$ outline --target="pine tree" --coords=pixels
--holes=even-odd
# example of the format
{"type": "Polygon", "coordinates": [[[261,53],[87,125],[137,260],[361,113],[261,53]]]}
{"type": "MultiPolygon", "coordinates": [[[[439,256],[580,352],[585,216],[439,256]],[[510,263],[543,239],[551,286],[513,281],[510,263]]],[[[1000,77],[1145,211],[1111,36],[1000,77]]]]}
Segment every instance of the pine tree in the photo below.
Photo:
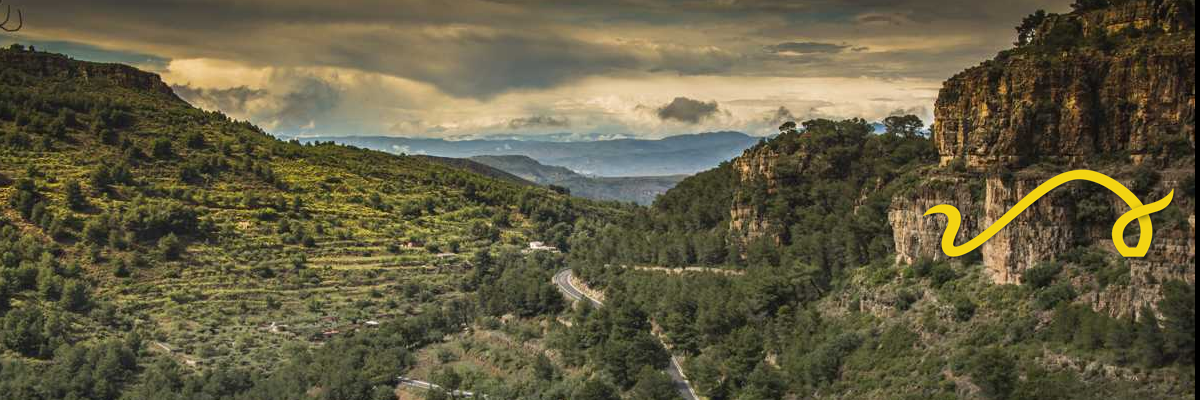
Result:
{"type": "Polygon", "coordinates": [[[1195,286],[1181,281],[1172,281],[1164,284],[1164,298],[1159,303],[1159,310],[1163,313],[1164,321],[1164,335],[1168,349],[1181,365],[1190,365],[1194,363],[1195,357],[1195,286]]]}
{"type": "Polygon", "coordinates": [[[1134,350],[1135,358],[1145,365],[1151,367],[1157,367],[1162,365],[1164,356],[1163,351],[1164,341],[1157,317],[1152,309],[1145,307],[1141,313],[1141,317],[1138,323],[1136,331],[1137,338],[1134,344],[1134,350]]]}
{"type": "Polygon", "coordinates": [[[71,180],[64,185],[65,196],[68,207],[74,210],[80,210],[87,207],[88,202],[78,181],[71,180]]]}
{"type": "Polygon", "coordinates": [[[632,389],[630,394],[633,399],[642,400],[675,400],[679,398],[671,378],[663,373],[648,366],[642,368],[638,375],[637,382],[632,389]]]}
{"type": "Polygon", "coordinates": [[[60,299],[60,303],[63,309],[70,311],[80,311],[87,307],[88,301],[88,297],[86,285],[76,279],[69,279],[63,286],[62,293],[60,299]]]}
{"type": "Polygon", "coordinates": [[[574,392],[571,398],[577,400],[617,400],[621,399],[617,395],[617,390],[611,385],[601,380],[593,379],[586,382],[574,392]]]}

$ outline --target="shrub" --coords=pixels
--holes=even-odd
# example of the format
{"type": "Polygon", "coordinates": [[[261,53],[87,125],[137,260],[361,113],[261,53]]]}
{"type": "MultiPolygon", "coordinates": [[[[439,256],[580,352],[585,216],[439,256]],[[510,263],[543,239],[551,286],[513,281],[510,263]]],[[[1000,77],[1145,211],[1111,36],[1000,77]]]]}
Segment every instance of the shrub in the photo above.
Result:
{"type": "Polygon", "coordinates": [[[204,148],[206,144],[204,136],[198,132],[192,132],[187,134],[185,138],[185,143],[187,147],[194,149],[199,149],[204,148]]]}
{"type": "Polygon", "coordinates": [[[1062,268],[1061,264],[1054,262],[1042,262],[1033,267],[1028,269],[1022,274],[1021,278],[1025,284],[1034,289],[1042,289],[1050,285],[1061,272],[1062,268]]]}
{"type": "Polygon", "coordinates": [[[975,315],[977,308],[976,304],[970,300],[964,297],[960,297],[954,301],[955,319],[961,322],[969,321],[975,315]]]}
{"type": "Polygon", "coordinates": [[[1076,296],[1074,288],[1068,283],[1062,283],[1050,287],[1043,290],[1038,293],[1035,300],[1035,304],[1042,310],[1048,310],[1052,309],[1062,302],[1072,301],[1076,296]]]}
{"type": "Polygon", "coordinates": [[[909,309],[919,298],[918,295],[907,289],[902,289],[897,291],[894,305],[898,310],[905,311],[909,309]]]}
{"type": "Polygon", "coordinates": [[[1140,196],[1144,196],[1148,195],[1151,189],[1160,179],[1159,173],[1155,170],[1145,165],[1140,165],[1134,169],[1131,179],[1131,190],[1140,196]]]}
{"type": "Polygon", "coordinates": [[[152,148],[151,152],[153,157],[157,159],[169,159],[173,157],[174,153],[171,141],[164,137],[158,137],[152,143],[152,148]]]}
{"type": "Polygon", "coordinates": [[[957,273],[946,263],[935,263],[929,273],[932,286],[936,288],[941,288],[944,284],[958,278],[957,273]]]}
{"type": "Polygon", "coordinates": [[[184,249],[184,246],[180,240],[172,233],[159,239],[157,246],[160,253],[165,260],[175,260],[179,258],[184,249]]]}
{"type": "Polygon", "coordinates": [[[916,260],[910,267],[913,275],[918,278],[924,278],[928,276],[933,267],[933,262],[931,259],[922,257],[916,260]]]}
{"type": "Polygon", "coordinates": [[[64,185],[65,196],[68,207],[74,210],[79,210],[87,207],[88,202],[78,181],[71,180],[64,185]]]}
{"type": "Polygon", "coordinates": [[[1001,349],[994,347],[990,347],[973,356],[968,365],[968,372],[971,376],[974,383],[980,387],[989,398],[998,399],[1007,399],[1013,391],[1018,381],[1018,374],[1016,360],[1001,349]]]}

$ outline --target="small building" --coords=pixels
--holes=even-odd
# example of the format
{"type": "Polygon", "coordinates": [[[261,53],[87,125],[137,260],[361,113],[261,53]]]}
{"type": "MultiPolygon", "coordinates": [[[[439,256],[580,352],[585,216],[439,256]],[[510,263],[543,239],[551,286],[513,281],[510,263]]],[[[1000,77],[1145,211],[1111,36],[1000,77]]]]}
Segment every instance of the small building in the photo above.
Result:
{"type": "Polygon", "coordinates": [[[548,246],[543,242],[538,241],[534,241],[529,243],[529,247],[525,251],[526,253],[538,251],[558,252],[557,248],[553,246],[548,246]]]}

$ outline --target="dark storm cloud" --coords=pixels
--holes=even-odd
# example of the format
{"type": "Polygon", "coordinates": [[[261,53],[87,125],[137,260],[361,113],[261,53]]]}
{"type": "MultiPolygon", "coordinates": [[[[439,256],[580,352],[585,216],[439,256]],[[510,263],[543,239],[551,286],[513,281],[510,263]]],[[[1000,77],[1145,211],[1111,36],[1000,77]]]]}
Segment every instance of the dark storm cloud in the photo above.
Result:
{"type": "Polygon", "coordinates": [[[774,45],[766,46],[765,51],[772,53],[810,54],[817,53],[838,53],[852,46],[851,45],[814,42],[786,42],[774,45]]]}
{"type": "Polygon", "coordinates": [[[21,0],[27,23],[17,41],[61,44],[61,51],[83,58],[130,63],[159,71],[184,97],[207,108],[240,114],[275,131],[337,126],[341,133],[385,133],[398,119],[421,121],[403,131],[440,135],[469,134],[498,129],[509,134],[540,133],[555,127],[535,118],[570,118],[571,128],[605,133],[684,129],[678,123],[718,125],[738,121],[761,126],[778,105],[803,118],[826,114],[805,104],[818,96],[837,104],[829,113],[878,115],[894,107],[919,107],[929,99],[898,96],[896,103],[863,105],[885,93],[857,94],[829,86],[882,83],[911,87],[929,86],[1010,46],[1020,18],[1040,8],[1061,13],[1072,0],[1021,0],[978,2],[955,0],[365,0],[328,0],[21,0]],[[668,99],[681,92],[710,102],[681,98],[669,103],[634,108],[648,99],[668,99]],[[771,97],[768,103],[742,107],[733,101],[762,95],[771,97]],[[296,74],[280,83],[261,76],[278,73],[296,74]],[[711,85],[683,91],[680,84],[711,85]],[[792,78],[817,78],[800,83],[792,78]],[[298,75],[320,76],[308,81],[298,75]]]}
{"type": "Polygon", "coordinates": [[[663,120],[672,120],[694,124],[698,123],[702,120],[718,113],[719,107],[716,101],[705,102],[684,97],[676,97],[674,100],[666,105],[657,108],[656,115],[663,120]]]}
{"type": "Polygon", "coordinates": [[[911,20],[902,15],[891,14],[865,14],[857,17],[855,21],[866,24],[875,23],[880,23],[892,25],[901,25],[911,20]]]}
{"type": "Polygon", "coordinates": [[[205,109],[222,111],[228,114],[269,124],[273,129],[281,131],[294,131],[305,127],[326,116],[338,106],[340,98],[339,91],[329,83],[316,77],[300,76],[275,77],[277,81],[286,82],[288,87],[268,89],[253,89],[243,86],[222,89],[198,88],[187,84],[171,86],[175,93],[189,103],[205,109]]]}
{"type": "Polygon", "coordinates": [[[770,126],[777,126],[787,122],[793,122],[798,120],[788,108],[781,106],[776,111],[771,112],[764,118],[764,122],[770,126]]]}
{"type": "Polygon", "coordinates": [[[339,102],[339,92],[328,83],[320,79],[308,77],[298,79],[293,89],[282,95],[277,101],[277,106],[274,115],[281,127],[294,128],[301,127],[313,123],[315,119],[326,114],[337,106],[339,102]]]}
{"type": "MultiPolygon", "coordinates": [[[[428,83],[453,96],[485,99],[514,90],[534,90],[558,87],[590,76],[630,76],[642,72],[690,75],[793,76],[872,76],[875,64],[936,70],[944,76],[966,65],[945,62],[936,44],[927,50],[906,52],[873,52],[858,59],[834,59],[839,65],[817,65],[822,59],[808,60],[801,71],[794,66],[796,59],[777,64],[752,56],[765,47],[770,53],[804,55],[838,55],[853,53],[842,40],[928,35],[932,40],[956,33],[995,36],[998,47],[1012,40],[992,33],[1008,32],[1024,13],[1070,0],[1019,0],[994,4],[954,0],[842,1],[743,0],[739,1],[641,0],[564,2],[545,0],[509,0],[505,1],[369,0],[356,1],[298,0],[283,2],[260,0],[127,0],[119,2],[86,0],[56,0],[25,5],[31,32],[75,41],[136,48],[140,52],[171,58],[209,58],[235,61],[257,66],[350,68],[428,83]],[[837,41],[795,39],[838,36],[837,41]]],[[[947,44],[946,51],[966,49],[976,58],[992,54],[999,48],[980,47],[978,43],[947,44]]]]}
{"type": "Polygon", "coordinates": [[[252,89],[245,86],[221,89],[210,89],[194,87],[189,84],[173,85],[172,88],[178,96],[194,105],[211,110],[221,110],[229,113],[242,114],[248,111],[248,103],[254,100],[261,99],[267,96],[267,91],[252,89]]]}
{"type": "Polygon", "coordinates": [[[687,75],[728,72],[737,56],[716,48],[655,42],[611,40],[602,37],[580,37],[573,26],[544,18],[526,8],[474,0],[453,3],[415,0],[397,2],[367,1],[353,5],[342,2],[303,0],[280,3],[222,0],[212,2],[135,0],[102,5],[90,0],[63,0],[32,6],[28,13],[52,16],[41,20],[42,29],[69,32],[78,39],[135,44],[173,58],[207,58],[232,60],[258,66],[293,67],[312,66],[350,68],[429,83],[456,97],[488,98],[512,90],[553,88],[588,76],[629,74],[645,71],[669,72],[687,75]]]}
{"type": "Polygon", "coordinates": [[[569,120],[564,117],[542,116],[531,116],[533,117],[511,119],[507,124],[509,129],[516,130],[532,128],[565,128],[571,125],[569,120]]]}

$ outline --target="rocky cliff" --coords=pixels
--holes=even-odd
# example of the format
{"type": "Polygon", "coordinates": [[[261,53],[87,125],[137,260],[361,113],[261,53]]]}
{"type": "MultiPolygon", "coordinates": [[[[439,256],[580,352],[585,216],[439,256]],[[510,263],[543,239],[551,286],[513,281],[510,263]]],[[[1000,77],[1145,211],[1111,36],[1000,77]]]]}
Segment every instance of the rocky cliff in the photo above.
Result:
{"type": "MultiPolygon", "coordinates": [[[[1195,280],[1194,166],[1195,162],[1195,36],[1193,7],[1185,1],[1152,0],[1131,2],[1096,11],[1050,16],[1039,26],[1035,41],[954,76],[945,83],[936,102],[933,136],[942,168],[930,167],[922,183],[894,198],[889,213],[899,263],[921,258],[944,259],[939,242],[945,223],[944,216],[923,216],[926,209],[938,204],[953,204],[965,214],[960,243],[989,226],[1029,192],[1050,177],[1074,168],[1096,169],[1122,181],[1146,201],[1158,199],[1175,189],[1174,210],[1153,215],[1155,239],[1147,258],[1128,259],[1132,284],[1095,292],[1091,300],[1098,308],[1126,314],[1158,299],[1156,283],[1166,279],[1195,280]]],[[[1107,190],[1088,187],[1089,183],[1072,183],[1043,198],[982,247],[979,256],[996,283],[1020,283],[1023,271],[1039,262],[1052,260],[1071,249],[1089,246],[1114,251],[1108,232],[1116,218],[1129,208],[1107,190]]],[[[1137,240],[1136,228],[1127,231],[1129,244],[1137,240]]]]}
{"type": "Polygon", "coordinates": [[[24,50],[0,52],[0,71],[11,68],[35,75],[40,77],[65,80],[79,78],[86,81],[103,80],[119,87],[166,95],[180,101],[167,84],[163,82],[158,74],[142,71],[128,65],[85,62],[70,59],[65,55],[24,50]]]}
{"type": "Polygon", "coordinates": [[[1167,0],[1135,1],[1095,12],[1051,16],[1038,27],[1034,42],[960,73],[946,81],[936,102],[933,132],[943,165],[961,159],[974,168],[993,165],[1022,166],[1052,157],[1075,162],[1100,154],[1122,153],[1136,160],[1161,152],[1163,146],[1179,146],[1187,142],[1194,149],[1195,65],[1194,16],[1186,2],[1167,0]]]}
{"type": "Polygon", "coordinates": [[[730,229],[742,239],[743,244],[766,235],[770,229],[771,224],[763,213],[763,209],[753,204],[754,190],[761,190],[766,194],[776,193],[776,166],[780,155],[768,147],[757,147],[747,150],[739,157],[731,162],[738,181],[738,186],[745,189],[736,192],[730,214],[730,229]]]}

